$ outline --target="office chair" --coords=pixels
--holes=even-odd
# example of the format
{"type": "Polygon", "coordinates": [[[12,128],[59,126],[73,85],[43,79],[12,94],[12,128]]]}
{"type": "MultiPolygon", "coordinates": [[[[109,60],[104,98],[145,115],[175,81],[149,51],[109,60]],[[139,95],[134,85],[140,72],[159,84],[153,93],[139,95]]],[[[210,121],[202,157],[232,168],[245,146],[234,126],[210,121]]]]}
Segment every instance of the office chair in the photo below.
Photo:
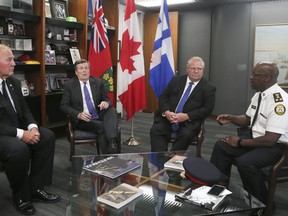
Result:
{"type": "MultiPolygon", "coordinates": [[[[204,120],[201,124],[200,130],[197,135],[197,136],[194,137],[192,141],[191,141],[189,145],[197,146],[196,147],[196,156],[200,158],[201,158],[201,149],[202,143],[203,143],[205,138],[204,136],[205,132],[205,128],[204,125],[205,121],[204,120]]],[[[173,132],[171,136],[170,142],[172,145],[176,137],[177,133],[178,132],[173,132]]]]}
{"type": "MultiPolygon", "coordinates": [[[[268,216],[272,215],[273,207],[274,196],[276,187],[276,184],[279,183],[288,182],[288,146],[287,144],[283,150],[283,153],[281,157],[277,162],[270,166],[262,168],[261,171],[267,182],[268,195],[267,196],[266,206],[265,215],[268,216]]],[[[239,127],[241,128],[237,128],[238,134],[246,130],[246,131],[251,129],[247,127],[239,127]]]]}
{"type": "Polygon", "coordinates": [[[272,215],[273,207],[274,196],[276,188],[276,183],[281,183],[288,182],[288,145],[283,149],[283,153],[280,159],[274,164],[268,167],[263,168],[261,171],[266,178],[268,191],[266,208],[265,215],[268,216],[272,215]]]}
{"type": "MultiPolygon", "coordinates": [[[[70,144],[70,162],[71,160],[73,155],[75,155],[75,146],[78,145],[88,144],[92,145],[96,145],[98,155],[100,155],[100,151],[99,147],[97,143],[97,134],[96,134],[89,132],[76,129],[75,130],[72,126],[72,121],[70,116],[68,114],[67,119],[67,138],[70,144]]],[[[117,148],[117,153],[121,153],[121,131],[119,127],[118,128],[117,148]]]]}

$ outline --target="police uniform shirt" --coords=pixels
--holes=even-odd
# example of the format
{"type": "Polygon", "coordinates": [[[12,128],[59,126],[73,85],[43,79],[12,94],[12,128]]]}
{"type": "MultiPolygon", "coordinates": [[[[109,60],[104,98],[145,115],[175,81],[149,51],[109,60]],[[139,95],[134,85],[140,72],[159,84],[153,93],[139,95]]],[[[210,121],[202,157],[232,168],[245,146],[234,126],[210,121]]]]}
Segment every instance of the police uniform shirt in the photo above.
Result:
{"type": "MultiPolygon", "coordinates": [[[[253,138],[264,136],[266,130],[267,131],[282,134],[280,138],[279,137],[279,142],[282,143],[288,142],[288,95],[279,85],[275,84],[261,93],[262,98],[257,118],[255,123],[252,128],[253,138]]],[[[257,107],[258,99],[260,92],[257,92],[251,100],[251,103],[246,112],[246,116],[250,116],[250,124],[251,126],[257,107]]]]}

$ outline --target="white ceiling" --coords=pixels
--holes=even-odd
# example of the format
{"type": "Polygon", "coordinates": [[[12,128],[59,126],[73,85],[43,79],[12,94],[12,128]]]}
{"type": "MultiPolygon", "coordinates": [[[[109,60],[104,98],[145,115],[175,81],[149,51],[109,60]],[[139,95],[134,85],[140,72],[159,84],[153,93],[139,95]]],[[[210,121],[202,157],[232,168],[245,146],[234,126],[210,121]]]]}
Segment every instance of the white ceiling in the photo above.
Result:
{"type": "MultiPolygon", "coordinates": [[[[183,4],[173,5],[167,6],[169,7],[169,11],[176,11],[174,10],[181,11],[185,11],[198,9],[215,7],[215,6],[219,5],[228,4],[240,4],[258,2],[267,2],[284,1],[288,1],[286,0],[194,0],[196,1],[188,4],[183,4]]],[[[137,9],[146,12],[159,12],[159,6],[157,7],[148,8],[139,6],[137,6],[137,2],[144,1],[163,1],[161,0],[135,0],[135,2],[137,9]]],[[[124,5],[126,5],[126,0],[119,0],[120,3],[124,5]]]]}

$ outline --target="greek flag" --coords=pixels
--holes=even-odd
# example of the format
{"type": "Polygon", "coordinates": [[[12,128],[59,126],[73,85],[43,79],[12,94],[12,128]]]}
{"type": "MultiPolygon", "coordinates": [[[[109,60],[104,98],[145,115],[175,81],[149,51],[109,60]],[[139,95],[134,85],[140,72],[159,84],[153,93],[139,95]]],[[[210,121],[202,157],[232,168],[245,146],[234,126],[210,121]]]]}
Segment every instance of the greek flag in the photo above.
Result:
{"type": "Polygon", "coordinates": [[[171,79],[174,75],[174,60],[173,55],[171,35],[170,30],[170,26],[168,12],[168,8],[166,0],[162,0],[162,3],[160,11],[157,29],[156,34],[153,51],[151,59],[150,67],[149,82],[158,100],[162,92],[171,79]]]}

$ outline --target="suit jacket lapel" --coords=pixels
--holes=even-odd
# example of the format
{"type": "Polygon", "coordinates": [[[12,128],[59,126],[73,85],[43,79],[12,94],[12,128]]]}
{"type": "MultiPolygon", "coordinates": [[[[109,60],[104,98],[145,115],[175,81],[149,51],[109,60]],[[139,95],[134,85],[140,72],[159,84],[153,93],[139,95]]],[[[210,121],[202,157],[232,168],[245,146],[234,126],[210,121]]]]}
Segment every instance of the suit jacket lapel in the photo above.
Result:
{"type": "Polygon", "coordinates": [[[183,95],[184,90],[186,85],[187,76],[183,76],[179,83],[179,86],[182,88],[179,89],[178,96],[178,104],[180,100],[182,95],[183,95]]]}
{"type": "Polygon", "coordinates": [[[193,90],[189,96],[187,100],[187,101],[191,99],[203,86],[203,80],[202,78],[193,90]]]}
{"type": "Polygon", "coordinates": [[[18,115],[18,116],[22,116],[22,110],[20,108],[20,104],[19,104],[17,99],[17,95],[15,91],[15,88],[12,82],[8,79],[6,79],[7,86],[9,90],[10,94],[14,104],[14,108],[15,108],[18,115]]]}
{"type": "Polygon", "coordinates": [[[73,93],[75,93],[75,97],[78,98],[79,98],[79,102],[82,108],[83,106],[83,100],[81,86],[79,79],[77,79],[79,78],[75,79],[74,84],[76,85],[72,85],[76,88],[73,90],[73,93]]]}
{"type": "MultiPolygon", "coordinates": [[[[97,99],[96,84],[94,80],[90,78],[89,78],[91,93],[92,91],[92,96],[94,103],[96,103],[97,99]]],[[[95,108],[97,108],[97,105],[95,104],[95,108]]]]}

